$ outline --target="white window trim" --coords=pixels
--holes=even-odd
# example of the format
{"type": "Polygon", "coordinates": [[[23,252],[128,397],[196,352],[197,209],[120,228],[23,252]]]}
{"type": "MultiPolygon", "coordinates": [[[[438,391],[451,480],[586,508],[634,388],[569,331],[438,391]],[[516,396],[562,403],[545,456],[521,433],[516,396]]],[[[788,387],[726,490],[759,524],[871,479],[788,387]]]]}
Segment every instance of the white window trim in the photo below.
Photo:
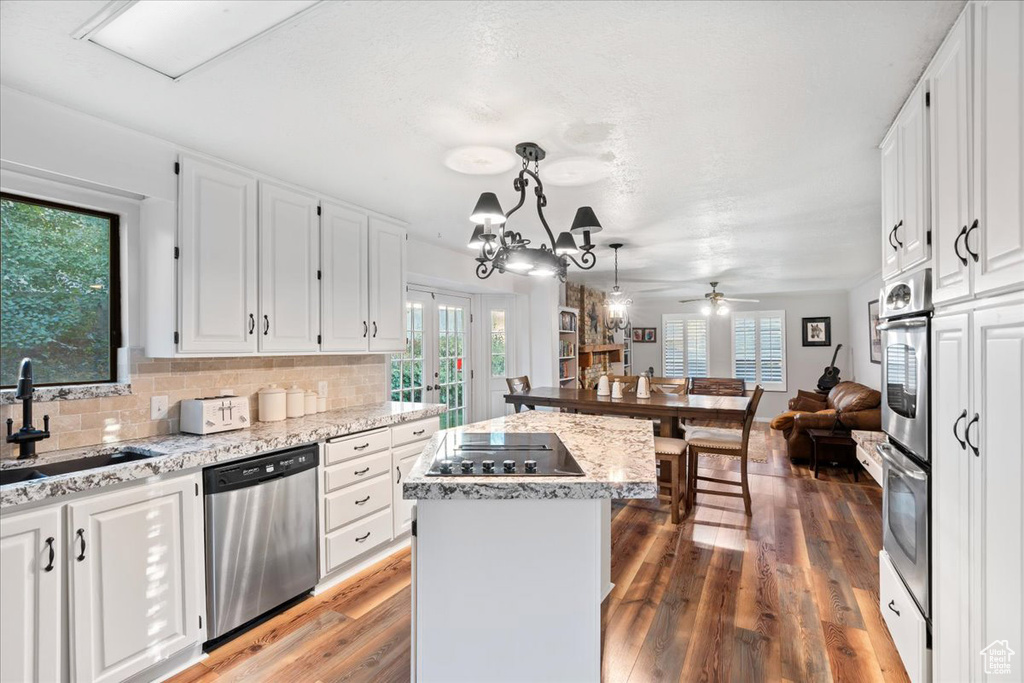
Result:
{"type": "Polygon", "coordinates": [[[785,310],[759,310],[757,311],[741,311],[733,312],[730,316],[730,345],[731,349],[730,372],[732,376],[736,377],[736,341],[735,337],[736,327],[736,319],[741,318],[753,318],[756,322],[765,317],[781,317],[782,341],[782,381],[765,383],[761,381],[761,362],[760,325],[755,323],[755,382],[761,385],[764,391],[787,392],[788,371],[787,352],[787,333],[786,314],[785,310]]]}
{"type": "MultiPolygon", "coordinates": [[[[667,338],[665,332],[667,322],[685,321],[693,319],[705,321],[706,327],[706,340],[707,344],[706,361],[709,376],[710,376],[712,364],[711,343],[711,326],[709,317],[699,313],[673,313],[669,314],[662,314],[662,322],[660,332],[662,349],[661,353],[662,367],[662,374],[667,377],[666,366],[665,351],[667,338]]],[[[689,377],[689,368],[684,351],[684,377],[689,377]]]]}

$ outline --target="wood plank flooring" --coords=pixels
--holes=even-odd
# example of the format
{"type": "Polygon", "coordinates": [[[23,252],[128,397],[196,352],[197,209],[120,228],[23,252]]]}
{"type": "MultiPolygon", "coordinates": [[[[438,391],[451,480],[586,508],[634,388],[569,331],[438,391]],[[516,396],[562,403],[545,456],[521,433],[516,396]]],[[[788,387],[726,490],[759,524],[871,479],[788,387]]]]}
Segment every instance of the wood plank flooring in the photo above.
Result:
{"type": "MultiPolygon", "coordinates": [[[[603,680],[609,682],[698,681],[908,681],[878,606],[878,551],[881,546],[881,489],[865,474],[857,484],[841,469],[824,469],[816,481],[804,465],[789,463],[781,434],[771,433],[767,463],[750,463],[753,518],[743,515],[742,500],[701,495],[694,513],[677,527],[670,523],[667,504],[642,500],[612,507],[612,577],[615,587],[603,606],[603,680]]],[[[410,555],[405,549],[324,594],[310,598],[211,653],[209,657],[170,680],[176,683],[215,681],[334,682],[397,682],[409,680],[410,634],[410,555]]],[[[700,466],[712,475],[739,470],[735,460],[704,458],[700,466]]]]}

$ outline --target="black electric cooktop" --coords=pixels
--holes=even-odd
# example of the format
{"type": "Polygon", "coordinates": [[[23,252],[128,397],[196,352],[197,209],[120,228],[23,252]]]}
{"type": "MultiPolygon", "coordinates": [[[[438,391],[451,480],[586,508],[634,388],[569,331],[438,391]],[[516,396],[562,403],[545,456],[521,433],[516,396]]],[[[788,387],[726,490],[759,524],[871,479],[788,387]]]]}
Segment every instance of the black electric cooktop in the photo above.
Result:
{"type": "Polygon", "coordinates": [[[478,433],[450,432],[445,435],[438,447],[426,476],[582,476],[584,472],[555,433],[478,433]]]}

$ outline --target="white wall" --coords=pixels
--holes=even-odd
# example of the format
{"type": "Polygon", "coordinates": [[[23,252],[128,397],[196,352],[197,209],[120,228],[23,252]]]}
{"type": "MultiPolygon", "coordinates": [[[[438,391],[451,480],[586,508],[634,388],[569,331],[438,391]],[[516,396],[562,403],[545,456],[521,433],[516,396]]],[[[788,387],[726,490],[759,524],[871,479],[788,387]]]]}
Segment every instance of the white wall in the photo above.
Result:
{"type": "Polygon", "coordinates": [[[881,390],[881,364],[871,363],[870,358],[868,309],[868,303],[878,299],[882,284],[881,272],[877,272],[868,277],[848,292],[848,301],[850,340],[852,361],[850,374],[848,378],[877,390],[881,390]]]}
{"type": "MultiPolygon", "coordinates": [[[[732,304],[735,311],[786,310],[786,358],[787,388],[785,392],[765,391],[758,410],[758,418],[769,418],[787,409],[788,400],[799,389],[814,390],[818,379],[829,364],[837,344],[844,344],[836,361],[843,380],[851,378],[848,296],[846,292],[824,292],[775,295],[746,295],[735,293],[736,297],[760,299],[759,303],[732,304]],[[832,347],[803,347],[801,339],[801,317],[831,317],[832,347]]],[[[633,327],[658,327],[657,344],[633,343],[633,372],[640,372],[653,365],[656,376],[662,374],[662,340],[661,317],[664,313],[699,312],[699,304],[680,305],[675,298],[650,298],[634,295],[634,305],[630,315],[633,327]]],[[[709,346],[710,376],[732,377],[731,316],[711,316],[709,326],[709,346]]]]}

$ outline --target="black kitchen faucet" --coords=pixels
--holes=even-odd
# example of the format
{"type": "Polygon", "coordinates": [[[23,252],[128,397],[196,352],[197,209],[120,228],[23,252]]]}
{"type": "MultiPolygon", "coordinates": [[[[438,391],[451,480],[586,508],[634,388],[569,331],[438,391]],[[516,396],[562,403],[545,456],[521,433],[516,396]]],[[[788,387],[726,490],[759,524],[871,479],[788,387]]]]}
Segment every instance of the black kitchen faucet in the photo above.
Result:
{"type": "Polygon", "coordinates": [[[33,427],[32,420],[33,389],[32,370],[32,362],[30,358],[24,358],[21,362],[17,387],[15,398],[22,401],[23,425],[17,433],[13,433],[13,419],[8,417],[6,442],[19,444],[19,459],[36,457],[35,446],[36,442],[50,437],[49,426],[49,416],[44,414],[44,430],[39,430],[33,427]]]}

